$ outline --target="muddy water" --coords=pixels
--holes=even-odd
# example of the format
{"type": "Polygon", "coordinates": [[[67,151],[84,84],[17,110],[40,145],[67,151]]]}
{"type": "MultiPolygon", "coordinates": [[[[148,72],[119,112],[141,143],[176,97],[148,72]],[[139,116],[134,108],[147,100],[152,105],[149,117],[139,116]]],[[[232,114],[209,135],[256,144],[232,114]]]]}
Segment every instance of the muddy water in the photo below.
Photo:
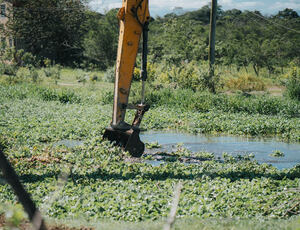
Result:
{"type": "Polygon", "coordinates": [[[157,142],[163,146],[159,149],[155,149],[155,151],[163,151],[170,152],[176,150],[176,145],[182,142],[184,147],[194,152],[200,152],[202,151],[214,153],[216,157],[221,157],[224,152],[228,153],[234,156],[239,155],[246,155],[252,153],[255,155],[255,159],[260,163],[266,163],[271,164],[279,169],[290,168],[300,163],[300,143],[286,143],[270,138],[263,139],[242,137],[224,136],[217,136],[197,135],[176,133],[149,132],[141,134],[141,140],[144,142],[157,142]],[[285,156],[278,158],[269,156],[274,150],[278,150],[284,153],[285,156]]]}

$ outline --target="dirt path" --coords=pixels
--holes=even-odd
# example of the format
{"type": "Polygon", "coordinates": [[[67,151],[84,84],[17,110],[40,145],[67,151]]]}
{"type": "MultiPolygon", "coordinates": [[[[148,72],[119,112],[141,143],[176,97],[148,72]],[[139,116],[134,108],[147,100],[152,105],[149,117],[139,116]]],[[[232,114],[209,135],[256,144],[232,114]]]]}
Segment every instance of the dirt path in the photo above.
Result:
{"type": "Polygon", "coordinates": [[[74,83],[58,83],[58,85],[65,86],[79,86],[82,84],[74,83]]]}
{"type": "MultiPolygon", "coordinates": [[[[50,230],[94,230],[94,228],[88,227],[82,227],[84,226],[77,228],[79,227],[70,227],[63,225],[53,225],[51,226],[47,225],[47,229],[50,230]]],[[[32,226],[31,225],[28,221],[24,220],[18,227],[18,229],[25,230],[32,230],[32,226]]],[[[5,220],[5,216],[3,214],[1,215],[0,216],[0,228],[4,228],[6,224],[9,229],[17,229],[14,227],[9,225],[5,220]]]]}

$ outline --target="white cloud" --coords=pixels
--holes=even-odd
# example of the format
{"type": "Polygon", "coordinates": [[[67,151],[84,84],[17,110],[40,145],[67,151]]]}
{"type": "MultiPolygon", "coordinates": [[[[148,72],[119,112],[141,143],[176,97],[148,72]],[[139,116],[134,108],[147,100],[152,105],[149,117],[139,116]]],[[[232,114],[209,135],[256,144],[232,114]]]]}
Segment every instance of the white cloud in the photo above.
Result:
{"type": "Polygon", "coordinates": [[[260,8],[265,4],[261,1],[247,1],[239,2],[231,0],[220,0],[219,3],[223,8],[224,9],[232,9],[234,8],[243,10],[248,9],[254,9],[260,7],[260,8]]]}
{"type": "Polygon", "coordinates": [[[229,6],[233,5],[233,1],[231,0],[220,0],[219,3],[221,5],[229,5],[229,6]]]}
{"type": "MultiPolygon", "coordinates": [[[[200,8],[208,3],[210,0],[179,0],[149,0],[150,10],[152,15],[155,16],[159,14],[161,15],[169,12],[176,7],[181,7],[184,9],[196,9],[200,8]]],[[[121,7],[122,3],[122,0],[92,0],[89,4],[91,8],[96,10],[102,12],[115,8],[121,7]]]]}
{"type": "Polygon", "coordinates": [[[106,6],[110,9],[115,8],[120,8],[122,4],[118,3],[110,3],[106,6]]]}
{"type": "Polygon", "coordinates": [[[191,8],[195,9],[200,8],[205,5],[210,1],[208,0],[199,0],[201,1],[193,0],[167,0],[169,1],[163,0],[150,0],[150,8],[151,6],[156,7],[158,7],[171,9],[175,7],[190,8],[191,8]]]}
{"type": "MultiPolygon", "coordinates": [[[[291,8],[295,10],[300,10],[300,4],[299,0],[274,0],[277,2],[272,2],[272,0],[264,0],[260,1],[256,0],[255,1],[247,0],[219,0],[218,2],[222,7],[225,10],[236,8],[242,10],[258,10],[262,12],[266,12],[270,13],[287,8],[291,8]]],[[[175,7],[181,7],[185,10],[193,10],[198,9],[207,4],[212,0],[149,0],[150,12],[152,16],[161,15],[172,12],[175,7]]],[[[90,3],[91,8],[98,11],[103,12],[115,8],[121,7],[122,3],[122,0],[92,0],[90,3]]]]}
{"type": "Polygon", "coordinates": [[[280,2],[278,1],[274,3],[271,8],[274,10],[282,10],[286,8],[290,8],[294,10],[300,10],[300,2],[298,1],[299,2],[294,1],[290,1],[280,2]]]}

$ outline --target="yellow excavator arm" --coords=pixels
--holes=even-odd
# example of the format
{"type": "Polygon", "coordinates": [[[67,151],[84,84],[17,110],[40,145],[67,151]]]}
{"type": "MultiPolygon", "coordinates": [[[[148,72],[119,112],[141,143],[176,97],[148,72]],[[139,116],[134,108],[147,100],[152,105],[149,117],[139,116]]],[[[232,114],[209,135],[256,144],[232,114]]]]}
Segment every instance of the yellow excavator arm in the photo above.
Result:
{"type": "Polygon", "coordinates": [[[122,6],[117,15],[120,21],[120,27],[118,48],[115,77],[114,96],[113,112],[111,126],[107,128],[104,134],[104,137],[119,145],[134,156],[142,156],[144,149],[144,144],[140,141],[139,136],[140,129],[139,128],[143,115],[150,108],[144,104],[144,96],[145,82],[147,78],[147,51],[148,29],[148,25],[150,18],[148,3],[148,0],[123,0],[122,6]],[[141,104],[135,105],[129,105],[128,101],[136,57],[137,56],[140,39],[143,34],[143,43],[142,66],[141,74],[142,82],[142,95],[141,104]],[[135,118],[131,125],[127,124],[125,121],[126,109],[135,109],[137,110],[135,118]]]}
{"type": "Polygon", "coordinates": [[[134,67],[138,50],[139,42],[143,31],[143,27],[147,24],[150,18],[148,7],[148,0],[123,0],[123,5],[120,9],[118,13],[118,17],[120,21],[120,28],[118,50],[117,56],[115,85],[113,115],[112,126],[121,126],[125,119],[126,107],[128,103],[128,100],[134,67]]]}

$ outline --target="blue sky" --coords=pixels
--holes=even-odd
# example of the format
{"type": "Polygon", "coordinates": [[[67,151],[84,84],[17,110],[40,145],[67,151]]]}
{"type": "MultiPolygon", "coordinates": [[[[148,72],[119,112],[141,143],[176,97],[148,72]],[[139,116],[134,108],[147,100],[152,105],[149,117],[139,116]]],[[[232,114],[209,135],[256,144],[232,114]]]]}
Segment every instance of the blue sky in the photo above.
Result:
{"type": "MultiPolygon", "coordinates": [[[[232,9],[235,8],[243,10],[258,10],[267,15],[274,14],[283,9],[287,8],[291,8],[295,10],[300,14],[300,0],[218,0],[218,4],[220,4],[224,10],[232,9]]],[[[207,4],[211,0],[149,0],[150,6],[150,12],[152,16],[162,16],[173,11],[175,7],[181,7],[185,10],[193,10],[198,9],[207,4]]],[[[104,12],[112,8],[120,7],[123,0],[91,0],[90,4],[91,8],[95,10],[100,12],[104,12]]]]}

